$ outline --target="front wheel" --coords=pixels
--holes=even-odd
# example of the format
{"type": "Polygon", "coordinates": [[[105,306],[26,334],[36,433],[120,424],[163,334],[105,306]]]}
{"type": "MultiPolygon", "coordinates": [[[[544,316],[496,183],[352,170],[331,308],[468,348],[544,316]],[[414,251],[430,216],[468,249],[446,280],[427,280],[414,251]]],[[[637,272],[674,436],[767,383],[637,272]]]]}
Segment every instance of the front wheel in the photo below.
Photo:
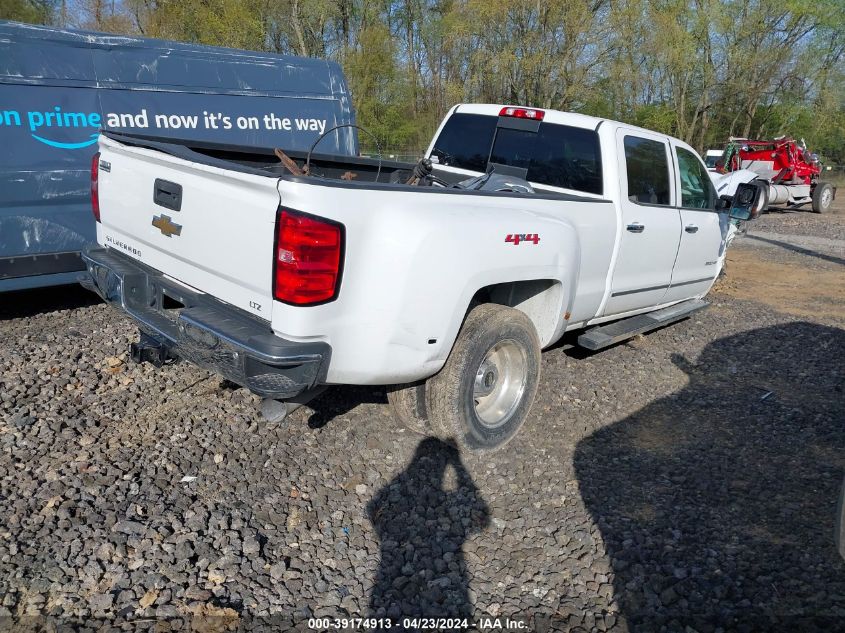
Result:
{"type": "Polygon", "coordinates": [[[816,213],[827,213],[831,208],[834,197],[834,191],[833,186],[829,183],[823,182],[819,182],[814,187],[812,195],[812,210],[816,213]]]}
{"type": "Polygon", "coordinates": [[[482,304],[472,309],[465,320],[449,358],[441,371],[427,381],[428,417],[434,431],[439,435],[453,438],[459,447],[477,452],[498,450],[514,437],[526,420],[538,387],[540,372],[540,345],[535,326],[524,313],[509,307],[493,304],[482,304]]]}

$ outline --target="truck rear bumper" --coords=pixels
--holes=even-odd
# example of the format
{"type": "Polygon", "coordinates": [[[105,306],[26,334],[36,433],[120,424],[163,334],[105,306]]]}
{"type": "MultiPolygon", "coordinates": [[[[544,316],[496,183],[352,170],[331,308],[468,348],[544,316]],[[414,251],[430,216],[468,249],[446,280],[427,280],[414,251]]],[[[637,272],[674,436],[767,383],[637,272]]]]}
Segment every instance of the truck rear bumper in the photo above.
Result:
{"type": "MultiPolygon", "coordinates": [[[[147,347],[159,347],[161,360],[170,355],[181,358],[217,373],[263,397],[284,400],[325,382],[331,351],[330,345],[323,342],[293,342],[274,335],[269,324],[241,310],[202,293],[191,290],[170,280],[160,272],[107,248],[87,248],[81,256],[88,270],[79,280],[82,285],[98,294],[108,303],[124,311],[136,321],[142,333],[142,343],[147,347]]],[[[132,356],[144,358],[135,346],[132,356]]]]}

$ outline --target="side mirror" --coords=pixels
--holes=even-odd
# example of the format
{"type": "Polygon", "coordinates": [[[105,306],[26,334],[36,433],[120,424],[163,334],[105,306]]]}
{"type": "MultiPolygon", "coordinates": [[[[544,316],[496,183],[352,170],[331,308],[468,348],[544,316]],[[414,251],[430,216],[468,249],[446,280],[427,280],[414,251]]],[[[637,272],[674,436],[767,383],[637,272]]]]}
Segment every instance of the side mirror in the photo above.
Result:
{"type": "Polygon", "coordinates": [[[738,185],[733,197],[729,211],[730,218],[740,220],[752,220],[758,217],[765,201],[764,194],[764,183],[742,183],[738,185]]]}

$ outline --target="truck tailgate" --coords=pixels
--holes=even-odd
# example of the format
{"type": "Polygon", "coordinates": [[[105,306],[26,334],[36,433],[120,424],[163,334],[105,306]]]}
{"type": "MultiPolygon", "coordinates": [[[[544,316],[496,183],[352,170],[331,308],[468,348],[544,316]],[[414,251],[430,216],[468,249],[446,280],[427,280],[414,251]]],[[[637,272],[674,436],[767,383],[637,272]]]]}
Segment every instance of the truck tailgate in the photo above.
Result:
{"type": "Polygon", "coordinates": [[[97,229],[100,244],[120,251],[195,289],[268,320],[271,316],[274,229],[279,202],[276,178],[245,173],[197,163],[146,148],[129,146],[100,136],[100,164],[98,180],[100,219],[97,229]]]}

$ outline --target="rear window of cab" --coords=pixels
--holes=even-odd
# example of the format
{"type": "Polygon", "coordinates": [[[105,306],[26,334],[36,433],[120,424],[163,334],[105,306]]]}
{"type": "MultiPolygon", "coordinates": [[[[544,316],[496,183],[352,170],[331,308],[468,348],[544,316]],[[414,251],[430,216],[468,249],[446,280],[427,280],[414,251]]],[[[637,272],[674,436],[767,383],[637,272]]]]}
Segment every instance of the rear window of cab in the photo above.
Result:
{"type": "Polygon", "coordinates": [[[441,165],[450,166],[481,172],[486,172],[488,162],[527,169],[527,180],[535,183],[600,195],[603,191],[601,156],[598,134],[594,130],[544,122],[540,123],[537,132],[501,127],[497,127],[498,117],[478,114],[456,113],[449,118],[438,137],[432,152],[441,165]]]}

